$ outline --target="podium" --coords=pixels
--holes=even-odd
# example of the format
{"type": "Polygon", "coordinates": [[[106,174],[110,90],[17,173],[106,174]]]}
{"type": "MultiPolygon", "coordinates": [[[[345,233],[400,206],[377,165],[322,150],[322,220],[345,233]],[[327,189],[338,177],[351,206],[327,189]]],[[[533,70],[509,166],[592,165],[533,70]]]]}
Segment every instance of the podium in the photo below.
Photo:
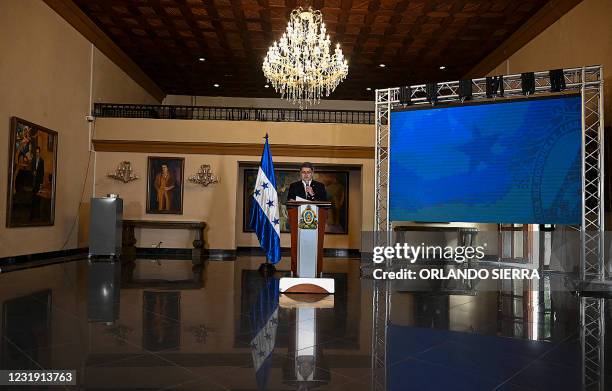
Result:
{"type": "Polygon", "coordinates": [[[328,209],[332,207],[330,201],[288,201],[286,204],[288,212],[291,230],[291,269],[292,277],[282,277],[279,283],[280,293],[312,293],[329,294],[334,293],[334,280],[330,278],[322,278],[323,249],[325,228],[328,209]]]}

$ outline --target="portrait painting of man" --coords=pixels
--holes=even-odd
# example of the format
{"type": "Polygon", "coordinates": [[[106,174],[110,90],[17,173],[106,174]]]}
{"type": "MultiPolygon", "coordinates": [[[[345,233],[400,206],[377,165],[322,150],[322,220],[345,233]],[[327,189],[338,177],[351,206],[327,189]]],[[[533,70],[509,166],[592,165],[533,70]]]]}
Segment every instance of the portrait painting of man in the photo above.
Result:
{"type": "Polygon", "coordinates": [[[149,157],[148,162],[147,207],[147,213],[154,214],[183,214],[183,188],[184,166],[184,158],[168,157],[149,157]]]}
{"type": "Polygon", "coordinates": [[[9,155],[8,200],[6,227],[14,227],[54,225],[55,196],[55,183],[57,164],[57,132],[13,116],[11,120],[9,155]]]}

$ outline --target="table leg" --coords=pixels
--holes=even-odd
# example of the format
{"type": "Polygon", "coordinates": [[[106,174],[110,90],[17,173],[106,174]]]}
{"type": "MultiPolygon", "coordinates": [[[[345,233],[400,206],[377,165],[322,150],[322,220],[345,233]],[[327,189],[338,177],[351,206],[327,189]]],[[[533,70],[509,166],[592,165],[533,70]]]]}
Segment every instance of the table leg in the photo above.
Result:
{"type": "Polygon", "coordinates": [[[134,262],[136,255],[136,248],[135,246],[137,242],[134,231],[135,226],[130,224],[126,225],[124,223],[123,227],[122,238],[122,254],[121,258],[123,262],[134,262]]]}
{"type": "Polygon", "coordinates": [[[193,265],[202,264],[202,252],[203,244],[202,233],[202,229],[196,229],[196,231],[195,238],[193,242],[192,257],[192,261],[193,265]]]}

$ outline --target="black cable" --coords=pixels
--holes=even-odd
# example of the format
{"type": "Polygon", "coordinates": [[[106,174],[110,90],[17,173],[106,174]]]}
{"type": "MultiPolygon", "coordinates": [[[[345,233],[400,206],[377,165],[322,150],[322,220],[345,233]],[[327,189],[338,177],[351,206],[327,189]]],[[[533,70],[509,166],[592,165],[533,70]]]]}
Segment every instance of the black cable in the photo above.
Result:
{"type": "Polygon", "coordinates": [[[85,191],[85,187],[87,183],[87,180],[89,176],[89,169],[91,161],[92,153],[90,149],[88,157],[88,162],[82,187],[82,189],[79,200],[77,212],[70,230],[63,245],[62,244],[61,250],[64,250],[69,241],[71,236],[73,232],[79,217],[79,212],[82,201],[82,198],[85,191]]]}

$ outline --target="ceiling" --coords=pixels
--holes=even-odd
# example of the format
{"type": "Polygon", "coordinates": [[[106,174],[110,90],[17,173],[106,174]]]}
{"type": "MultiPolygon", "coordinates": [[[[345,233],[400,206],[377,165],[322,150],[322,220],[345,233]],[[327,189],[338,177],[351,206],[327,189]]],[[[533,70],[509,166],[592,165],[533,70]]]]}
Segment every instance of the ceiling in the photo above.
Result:
{"type": "Polygon", "coordinates": [[[333,44],[339,42],[349,62],[349,76],[329,98],[336,99],[373,100],[373,92],[365,89],[459,79],[502,43],[545,4],[548,0],[312,0],[308,3],[300,0],[75,0],[75,4],[155,82],[166,94],[255,97],[278,97],[272,88],[264,88],[266,81],[261,70],[261,64],[269,46],[282,35],[286,27],[289,13],[297,6],[308,4],[321,11],[333,44]]]}

